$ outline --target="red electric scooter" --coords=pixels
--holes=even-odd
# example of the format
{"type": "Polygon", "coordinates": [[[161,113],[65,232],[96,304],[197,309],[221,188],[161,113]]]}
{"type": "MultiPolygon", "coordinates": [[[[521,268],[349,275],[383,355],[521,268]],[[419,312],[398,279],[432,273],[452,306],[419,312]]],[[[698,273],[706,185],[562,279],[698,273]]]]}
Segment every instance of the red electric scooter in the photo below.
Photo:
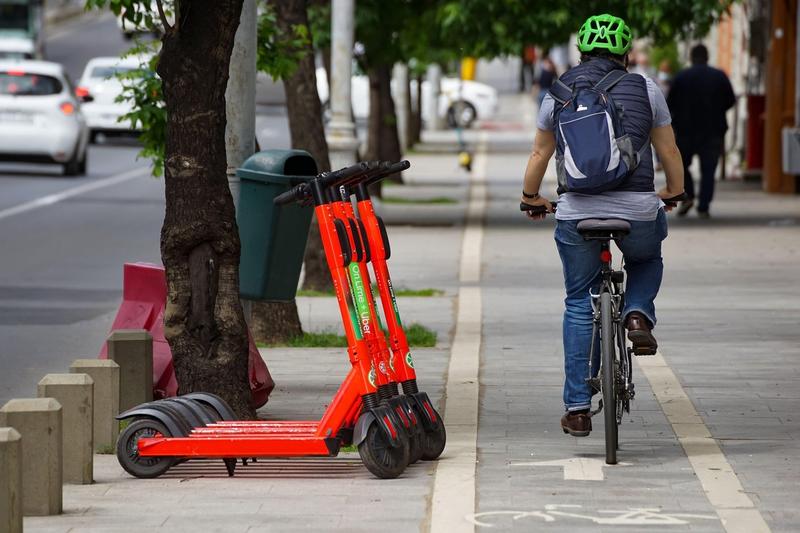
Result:
{"type": "Polygon", "coordinates": [[[343,444],[354,442],[366,467],[379,478],[395,478],[403,472],[410,459],[410,445],[405,422],[393,406],[381,401],[373,356],[377,350],[367,342],[364,323],[362,313],[357,313],[358,301],[353,301],[354,291],[349,269],[353,256],[351,237],[343,220],[337,217],[329,191],[347,183],[354,184],[366,178],[379,179],[384,178],[375,166],[362,163],[335,172],[325,173],[310,181],[305,187],[288,191],[275,199],[276,204],[301,200],[308,196],[312,199],[348,342],[348,354],[352,367],[320,421],[236,421],[224,401],[211,394],[197,393],[141,405],[120,415],[120,419],[134,418],[120,436],[117,447],[117,457],[124,469],[136,477],[157,477],[178,461],[200,457],[225,459],[229,474],[233,475],[237,458],[312,456],[335,456],[343,444]]]}

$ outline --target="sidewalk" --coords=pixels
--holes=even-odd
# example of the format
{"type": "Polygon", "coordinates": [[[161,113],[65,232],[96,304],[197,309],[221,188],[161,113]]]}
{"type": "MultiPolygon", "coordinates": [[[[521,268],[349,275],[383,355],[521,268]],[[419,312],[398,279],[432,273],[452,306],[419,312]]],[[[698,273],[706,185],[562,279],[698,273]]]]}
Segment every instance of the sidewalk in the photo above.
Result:
{"type": "MultiPolygon", "coordinates": [[[[427,206],[383,204],[393,251],[390,266],[397,287],[442,289],[443,297],[400,299],[404,322],[419,322],[438,331],[438,346],[414,352],[421,383],[446,414],[451,439],[440,462],[412,465],[400,479],[385,482],[371,477],[354,453],[318,460],[265,460],[237,470],[235,478],[228,478],[221,462],[189,462],[156,480],[135,480],[121,471],[114,456],[97,456],[94,486],[64,486],[64,516],[25,518],[27,531],[111,530],[274,531],[456,531],[490,530],[551,531],[679,531],[800,531],[797,488],[800,471],[800,371],[798,367],[800,288],[796,280],[800,254],[800,201],[795,197],[769,196],[742,182],[721,183],[708,221],[670,218],[670,236],[664,246],[665,280],[657,302],[661,356],[638,359],[634,369],[636,397],[621,429],[620,466],[605,467],[602,419],[587,439],[568,438],[560,431],[562,370],[561,327],[563,296],[560,264],[552,237],[553,219],[533,224],[517,212],[520,183],[532,137],[532,104],[515,97],[504,97],[495,129],[469,133],[477,154],[471,193],[452,153],[421,152],[409,155],[413,167],[407,188],[388,187],[384,194],[411,197],[452,196],[459,203],[427,206]],[[462,373],[476,353],[475,378],[462,373]],[[448,511],[465,505],[470,509],[449,519],[448,511]],[[443,403],[446,388],[460,400],[443,403]],[[465,423],[473,408],[478,422],[465,423]]],[[[343,349],[272,349],[263,351],[278,386],[260,415],[278,420],[319,415],[347,369],[343,349]]],[[[303,297],[298,303],[305,327],[334,328],[339,324],[332,299],[303,297]]]]}

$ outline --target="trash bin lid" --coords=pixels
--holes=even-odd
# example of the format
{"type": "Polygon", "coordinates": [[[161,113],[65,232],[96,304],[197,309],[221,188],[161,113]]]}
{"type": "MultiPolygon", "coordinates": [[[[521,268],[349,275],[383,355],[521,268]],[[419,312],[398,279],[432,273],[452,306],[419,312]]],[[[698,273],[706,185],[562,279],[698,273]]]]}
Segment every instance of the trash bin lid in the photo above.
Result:
{"type": "Polygon", "coordinates": [[[316,162],[310,154],[303,150],[294,150],[272,149],[259,152],[248,158],[236,172],[240,179],[259,182],[283,185],[294,182],[306,181],[318,173],[316,162]]]}

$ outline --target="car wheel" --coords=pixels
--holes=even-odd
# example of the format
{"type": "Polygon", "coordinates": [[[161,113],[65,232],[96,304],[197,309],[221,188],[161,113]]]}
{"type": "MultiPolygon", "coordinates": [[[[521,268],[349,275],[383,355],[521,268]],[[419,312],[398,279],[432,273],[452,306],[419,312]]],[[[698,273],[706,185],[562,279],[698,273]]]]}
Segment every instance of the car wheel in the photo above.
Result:
{"type": "Polygon", "coordinates": [[[80,164],[79,155],[76,149],[76,152],[67,162],[63,164],[63,174],[66,176],[76,176],[80,174],[80,164]]]}
{"type": "Polygon", "coordinates": [[[447,117],[448,123],[451,128],[461,127],[462,128],[470,128],[477,117],[477,113],[475,108],[471,103],[461,100],[452,103],[447,112],[447,117]]]}
{"type": "Polygon", "coordinates": [[[79,175],[86,175],[87,169],[88,149],[84,149],[84,151],[78,165],[78,171],[79,175]]]}

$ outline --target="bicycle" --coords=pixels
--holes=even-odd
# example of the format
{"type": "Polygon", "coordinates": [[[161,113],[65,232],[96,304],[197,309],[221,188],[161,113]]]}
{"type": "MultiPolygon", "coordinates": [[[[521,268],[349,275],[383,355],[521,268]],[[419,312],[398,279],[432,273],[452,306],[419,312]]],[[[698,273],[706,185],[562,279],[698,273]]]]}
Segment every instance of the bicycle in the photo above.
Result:
{"type": "MultiPolygon", "coordinates": [[[[626,330],[622,314],[624,307],[624,290],[625,274],[623,270],[613,270],[610,241],[619,242],[630,233],[631,227],[628,221],[620,219],[595,219],[580,220],[576,230],[587,240],[596,240],[600,242],[601,280],[597,293],[590,292],[593,314],[593,329],[589,355],[589,376],[587,380],[593,394],[601,393],[598,409],[591,412],[591,416],[604,412],[606,463],[612,465],[617,463],[617,451],[619,447],[619,428],[624,412],[630,413],[630,403],[636,394],[632,376],[632,356],[655,355],[655,350],[629,347],[626,341],[626,330]],[[592,356],[598,338],[600,343],[600,364],[597,374],[593,372],[592,356]]],[[[543,214],[547,212],[545,207],[520,203],[520,210],[534,214],[543,214]]],[[[684,194],[664,200],[667,206],[672,207],[685,198],[684,194]]],[[[555,209],[558,202],[551,202],[555,209]]]]}

